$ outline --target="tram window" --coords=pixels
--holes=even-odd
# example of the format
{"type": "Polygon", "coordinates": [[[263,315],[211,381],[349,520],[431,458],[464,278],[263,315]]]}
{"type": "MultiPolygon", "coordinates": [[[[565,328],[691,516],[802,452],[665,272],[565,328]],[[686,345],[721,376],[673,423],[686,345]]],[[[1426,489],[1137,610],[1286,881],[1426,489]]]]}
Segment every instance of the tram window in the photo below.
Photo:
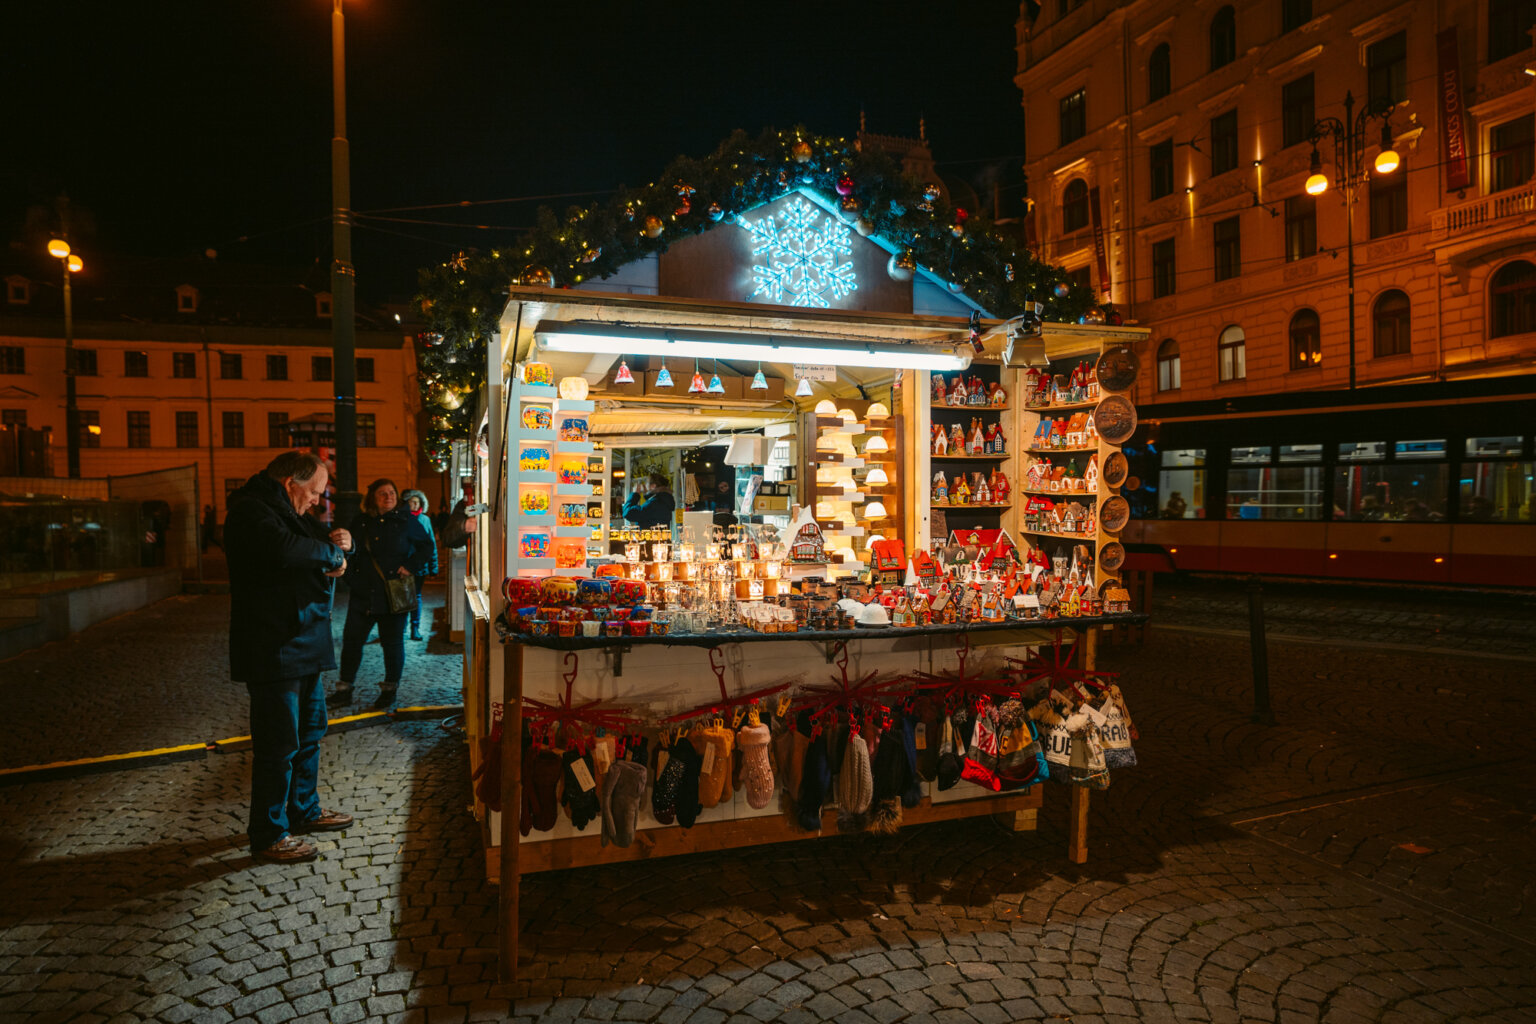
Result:
{"type": "Polygon", "coordinates": [[[1351,462],[1384,460],[1386,449],[1385,442],[1372,441],[1370,442],[1340,442],[1338,446],[1338,461],[1345,462],[1351,462]]]}
{"type": "Polygon", "coordinates": [[[1396,464],[1340,466],[1335,469],[1335,518],[1363,521],[1443,521],[1445,517],[1445,494],[1449,467],[1443,463],[1436,465],[1396,464]]]}
{"type": "Polygon", "coordinates": [[[1228,471],[1226,518],[1242,520],[1316,520],[1322,517],[1322,496],[1323,470],[1321,466],[1259,466],[1250,468],[1235,468],[1228,471]]]}
{"type": "Polygon", "coordinates": [[[1284,463],[1309,462],[1320,462],[1322,458],[1322,444],[1301,444],[1299,445],[1283,445],[1279,447],[1279,462],[1284,463]]]}
{"type": "Polygon", "coordinates": [[[1268,446],[1260,447],[1236,448],[1230,449],[1229,460],[1232,464],[1268,464],[1272,457],[1272,448],[1268,446]]]}
{"type": "Polygon", "coordinates": [[[1204,518],[1206,495],[1206,449],[1187,449],[1183,450],[1166,450],[1161,453],[1158,493],[1162,502],[1157,514],[1160,519],[1204,518]]]}
{"type": "Polygon", "coordinates": [[[1486,461],[1462,463],[1458,489],[1461,521],[1477,522],[1532,522],[1533,516],[1533,462],[1486,461]]]}
{"type": "Polygon", "coordinates": [[[1502,437],[1475,437],[1466,439],[1466,454],[1467,458],[1480,457],[1517,456],[1522,452],[1522,436],[1504,436],[1502,437]]]}
{"type": "Polygon", "coordinates": [[[1395,452],[1397,460],[1440,459],[1446,458],[1446,443],[1444,439],[1430,440],[1400,441],[1395,443],[1395,452]]]}

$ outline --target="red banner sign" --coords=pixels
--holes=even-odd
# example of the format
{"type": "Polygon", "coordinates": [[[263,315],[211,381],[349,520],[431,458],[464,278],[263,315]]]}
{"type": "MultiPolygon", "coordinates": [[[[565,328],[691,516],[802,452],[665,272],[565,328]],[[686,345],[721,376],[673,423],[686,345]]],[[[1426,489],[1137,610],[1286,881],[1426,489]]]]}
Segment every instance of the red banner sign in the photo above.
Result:
{"type": "Polygon", "coordinates": [[[1469,187],[1472,181],[1468,156],[1466,121],[1460,75],[1456,28],[1452,26],[1439,33],[1437,37],[1439,88],[1443,121],[1442,140],[1442,161],[1446,170],[1446,191],[1456,191],[1469,187]]]}
{"type": "Polygon", "coordinates": [[[1094,246],[1099,278],[1100,291],[1107,297],[1111,292],[1111,284],[1108,267],[1106,245],[1101,216],[1099,188],[1095,187],[1090,190],[1090,206],[1091,220],[1094,237],[1094,246]]]}

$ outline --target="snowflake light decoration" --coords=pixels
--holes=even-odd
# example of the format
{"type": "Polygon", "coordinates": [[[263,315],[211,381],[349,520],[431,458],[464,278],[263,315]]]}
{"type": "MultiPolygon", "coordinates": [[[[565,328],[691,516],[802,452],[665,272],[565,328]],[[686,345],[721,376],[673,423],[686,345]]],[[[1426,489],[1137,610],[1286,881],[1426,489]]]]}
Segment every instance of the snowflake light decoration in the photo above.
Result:
{"type": "Polygon", "coordinates": [[[766,296],[773,303],[801,306],[829,307],[828,297],[841,299],[858,288],[852,260],[840,262],[840,258],[852,255],[849,227],[798,197],[786,204],[780,212],[776,224],[774,214],[741,222],[751,235],[754,290],[751,297],[766,296]]]}

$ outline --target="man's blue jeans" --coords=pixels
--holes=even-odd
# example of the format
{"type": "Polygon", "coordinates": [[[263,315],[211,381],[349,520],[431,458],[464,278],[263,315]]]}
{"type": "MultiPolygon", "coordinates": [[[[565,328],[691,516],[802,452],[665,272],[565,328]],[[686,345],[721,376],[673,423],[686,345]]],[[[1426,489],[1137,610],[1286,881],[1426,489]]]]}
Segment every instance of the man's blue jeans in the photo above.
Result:
{"type": "Polygon", "coordinates": [[[252,852],[261,851],[290,834],[291,828],[316,817],[322,812],[316,790],[320,741],[325,735],[328,722],[325,693],[318,674],[293,679],[247,684],[251,702],[252,770],[252,789],[248,836],[252,852]]]}

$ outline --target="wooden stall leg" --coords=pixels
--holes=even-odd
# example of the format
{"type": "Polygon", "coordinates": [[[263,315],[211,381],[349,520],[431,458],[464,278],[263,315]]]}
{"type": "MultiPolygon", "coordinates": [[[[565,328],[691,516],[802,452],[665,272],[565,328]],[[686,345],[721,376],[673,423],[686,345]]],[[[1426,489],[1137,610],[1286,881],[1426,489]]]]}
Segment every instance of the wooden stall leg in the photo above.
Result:
{"type": "Polygon", "coordinates": [[[501,746],[501,789],[502,801],[500,845],[499,912],[499,979],[504,985],[516,981],[518,959],[520,882],[518,821],[521,805],[522,714],[521,710],[523,649],[519,644],[507,648],[503,686],[503,726],[501,746]]]}
{"type": "Polygon", "coordinates": [[[1086,787],[1073,785],[1071,789],[1069,816],[1069,832],[1068,857],[1071,862],[1077,864],[1085,864],[1088,858],[1087,845],[1089,791],[1086,787]]]}
{"type": "Polygon", "coordinates": [[[996,816],[1000,824],[1012,831],[1019,832],[1036,831],[1038,811],[1034,809],[1026,809],[996,816]]]}

